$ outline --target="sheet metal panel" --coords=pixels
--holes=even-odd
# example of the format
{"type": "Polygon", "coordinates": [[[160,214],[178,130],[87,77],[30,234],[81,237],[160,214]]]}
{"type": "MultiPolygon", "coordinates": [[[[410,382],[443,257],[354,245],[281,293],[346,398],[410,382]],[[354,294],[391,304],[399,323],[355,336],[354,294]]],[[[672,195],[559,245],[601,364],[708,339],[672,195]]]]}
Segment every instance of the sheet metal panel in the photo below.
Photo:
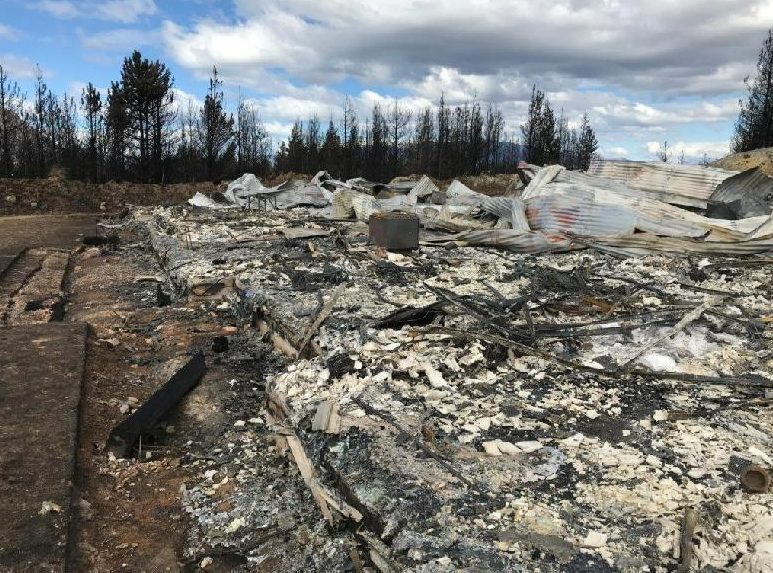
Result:
{"type": "Polygon", "coordinates": [[[773,178],[769,177],[757,169],[752,169],[730,177],[723,181],[709,198],[710,204],[731,204],[737,202],[736,214],[742,217],[750,217],[770,214],[773,203],[773,178]]]}
{"type": "Polygon", "coordinates": [[[721,182],[738,173],[717,168],[692,165],[684,165],[655,162],[615,161],[593,160],[587,173],[589,174],[621,182],[630,188],[643,191],[662,201],[691,207],[706,208],[708,199],[721,182]]]}

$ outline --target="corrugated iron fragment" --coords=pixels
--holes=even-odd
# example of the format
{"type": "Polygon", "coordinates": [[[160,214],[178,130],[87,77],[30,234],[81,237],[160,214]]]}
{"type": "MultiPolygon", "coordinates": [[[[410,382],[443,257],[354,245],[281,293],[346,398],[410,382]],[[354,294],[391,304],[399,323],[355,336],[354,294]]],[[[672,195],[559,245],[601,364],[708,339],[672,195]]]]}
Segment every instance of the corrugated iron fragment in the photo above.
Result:
{"type": "Polygon", "coordinates": [[[617,161],[593,160],[587,174],[622,182],[629,188],[646,192],[654,198],[669,203],[706,209],[709,198],[720,183],[738,173],[721,169],[696,165],[686,165],[656,162],[617,161]]]}
{"type": "Polygon", "coordinates": [[[769,177],[757,169],[752,169],[725,179],[710,196],[708,217],[713,217],[739,219],[770,214],[773,209],[773,178],[769,177]]]}

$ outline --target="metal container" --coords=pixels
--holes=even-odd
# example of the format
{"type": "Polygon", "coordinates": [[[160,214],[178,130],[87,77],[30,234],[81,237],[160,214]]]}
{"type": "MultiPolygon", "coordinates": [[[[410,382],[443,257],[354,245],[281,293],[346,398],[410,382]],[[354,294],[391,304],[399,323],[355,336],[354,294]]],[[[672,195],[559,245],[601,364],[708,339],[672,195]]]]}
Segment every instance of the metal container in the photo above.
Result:
{"type": "Polygon", "coordinates": [[[419,219],[417,215],[411,213],[393,212],[375,213],[369,217],[369,235],[372,242],[381,247],[391,250],[409,250],[418,248],[419,226],[419,219]]]}
{"type": "Polygon", "coordinates": [[[742,469],[740,477],[742,484],[747,491],[755,493],[763,493],[767,492],[770,486],[771,480],[768,470],[766,468],[753,464],[751,464],[742,469]]]}

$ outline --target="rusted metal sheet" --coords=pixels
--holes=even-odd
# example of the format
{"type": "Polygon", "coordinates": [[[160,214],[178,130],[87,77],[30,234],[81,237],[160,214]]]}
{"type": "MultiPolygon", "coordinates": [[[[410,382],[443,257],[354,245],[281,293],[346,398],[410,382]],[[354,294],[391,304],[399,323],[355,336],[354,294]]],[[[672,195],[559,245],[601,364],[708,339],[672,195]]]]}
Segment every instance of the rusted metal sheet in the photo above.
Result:
{"type": "Polygon", "coordinates": [[[627,211],[626,220],[633,214],[636,219],[635,230],[665,236],[698,238],[711,233],[718,233],[726,239],[740,239],[762,223],[763,219],[746,219],[735,221],[708,218],[688,210],[663,202],[640,190],[632,189],[617,181],[573,171],[566,170],[559,166],[551,166],[540,171],[541,177],[534,180],[528,189],[529,195],[526,201],[527,208],[532,207],[529,217],[541,220],[540,229],[576,233],[586,222],[594,236],[607,236],[616,234],[617,222],[610,218],[614,216],[613,209],[590,210],[582,208],[584,203],[615,206],[615,210],[627,211]],[[573,221],[550,219],[550,213],[545,213],[543,208],[571,209],[574,214],[573,221]],[[577,228],[572,228],[571,223],[576,223],[577,228]]]}
{"type": "Polygon", "coordinates": [[[409,250],[418,248],[419,226],[419,217],[412,213],[392,212],[390,213],[377,213],[370,216],[369,221],[369,234],[372,241],[377,245],[390,250],[409,250]]]}
{"type": "Polygon", "coordinates": [[[631,234],[636,230],[637,216],[633,210],[625,206],[607,203],[596,203],[585,192],[575,195],[554,195],[535,197],[528,202],[525,212],[530,229],[566,233],[573,235],[595,236],[614,236],[622,234],[631,234]]]}

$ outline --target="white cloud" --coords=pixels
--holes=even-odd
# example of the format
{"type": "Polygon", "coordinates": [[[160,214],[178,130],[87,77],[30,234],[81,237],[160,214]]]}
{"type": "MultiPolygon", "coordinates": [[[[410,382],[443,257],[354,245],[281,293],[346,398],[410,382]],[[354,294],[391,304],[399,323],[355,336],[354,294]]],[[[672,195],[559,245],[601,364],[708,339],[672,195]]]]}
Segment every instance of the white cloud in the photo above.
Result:
{"type": "Polygon", "coordinates": [[[157,8],[154,0],[108,0],[110,1],[100,2],[94,6],[95,11],[94,15],[99,18],[122,23],[132,23],[144,16],[151,16],[157,12],[157,8]]]}
{"type": "MultiPolygon", "coordinates": [[[[700,161],[705,158],[714,159],[720,158],[728,154],[730,150],[728,142],[705,141],[695,142],[689,142],[679,141],[674,143],[670,142],[668,144],[670,158],[672,162],[678,161],[683,153],[686,161],[693,162],[700,161]]],[[[646,152],[652,156],[657,156],[662,148],[663,142],[648,141],[646,145],[646,152]]]]}
{"type": "Polygon", "coordinates": [[[21,36],[20,32],[12,28],[11,27],[0,22],[0,39],[13,40],[17,39],[21,36]]]}
{"type": "Polygon", "coordinates": [[[354,76],[366,83],[418,82],[442,69],[456,69],[467,88],[492,89],[481,77],[523,76],[553,90],[555,81],[591,79],[630,89],[656,90],[665,93],[728,93],[738,89],[769,23],[758,15],[771,12],[769,0],[727,0],[719,5],[708,5],[701,0],[684,0],[678,3],[660,0],[645,3],[591,2],[584,0],[475,0],[461,4],[458,0],[357,2],[304,0],[236,0],[238,19],[231,24],[204,20],[189,29],[170,24],[169,50],[182,64],[196,69],[214,60],[228,66],[241,67],[245,76],[258,67],[280,67],[305,81],[318,82],[323,78],[354,76]],[[507,14],[517,14],[518,25],[516,30],[507,14]]]}
{"type": "MultiPolygon", "coordinates": [[[[36,65],[33,61],[26,57],[8,53],[0,54],[0,63],[11,78],[15,80],[26,79],[33,79],[36,75],[36,65]]],[[[44,76],[48,77],[50,73],[43,71],[44,76]]]]}
{"type": "Polygon", "coordinates": [[[135,22],[143,17],[155,15],[158,10],[154,0],[122,0],[84,1],[76,2],[69,0],[41,0],[31,6],[56,17],[64,19],[81,18],[93,18],[126,24],[135,22]]]}
{"type": "Polygon", "coordinates": [[[202,99],[195,95],[178,88],[173,88],[173,107],[179,118],[180,114],[186,114],[190,111],[196,113],[202,107],[204,103],[202,99]]]}
{"type": "Polygon", "coordinates": [[[74,18],[80,16],[80,11],[74,3],[68,0],[42,0],[33,5],[33,6],[57,18],[74,18]]]}
{"type": "Polygon", "coordinates": [[[630,154],[628,150],[624,147],[611,147],[607,148],[603,148],[599,150],[599,154],[603,157],[610,159],[616,158],[621,159],[628,158],[630,154]]]}
{"type": "Polygon", "coordinates": [[[100,53],[118,51],[123,53],[127,53],[132,50],[157,43],[160,40],[158,31],[154,30],[146,30],[131,28],[121,28],[98,32],[85,32],[80,29],[76,31],[82,46],[88,50],[96,53],[100,53]]]}

